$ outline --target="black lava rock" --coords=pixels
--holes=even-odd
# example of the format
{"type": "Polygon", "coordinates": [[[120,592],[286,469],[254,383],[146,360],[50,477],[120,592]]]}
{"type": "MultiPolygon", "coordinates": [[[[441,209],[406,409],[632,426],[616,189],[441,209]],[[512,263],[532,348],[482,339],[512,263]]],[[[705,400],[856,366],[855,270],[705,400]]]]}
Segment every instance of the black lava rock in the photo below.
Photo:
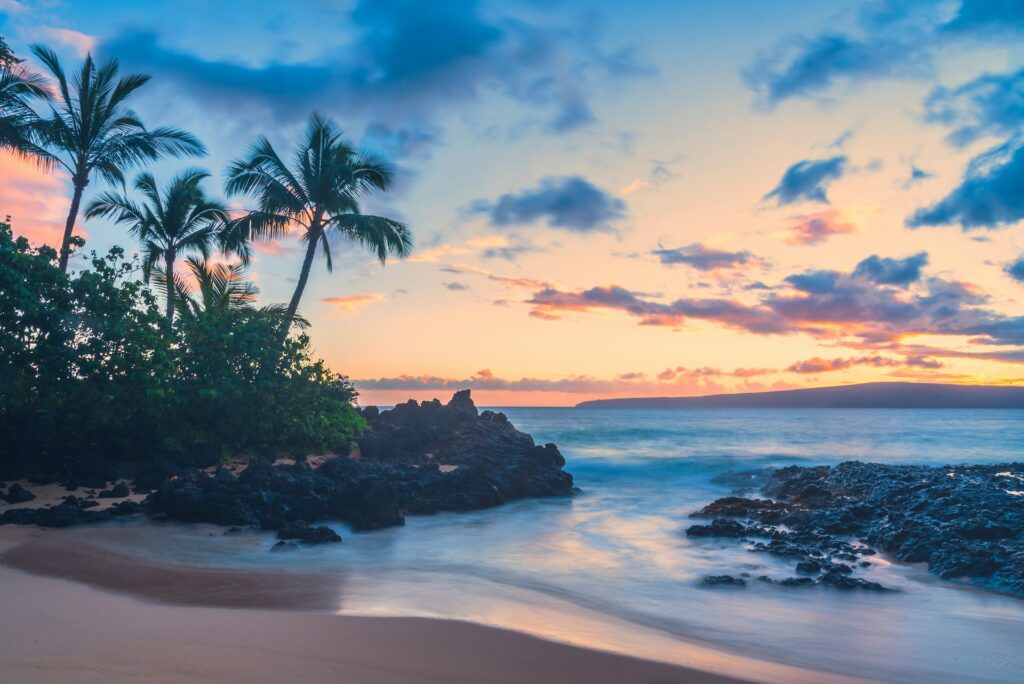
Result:
{"type": "Polygon", "coordinates": [[[815,581],[808,577],[790,578],[802,585],[814,583],[841,589],[886,590],[882,585],[855,576],[856,569],[871,566],[860,558],[876,554],[872,545],[892,554],[898,561],[927,562],[930,570],[945,579],[966,578],[983,587],[1024,597],[1024,498],[1014,494],[1024,474],[1024,464],[943,466],[898,466],[847,461],[836,466],[790,467],[775,470],[768,476],[761,491],[771,499],[751,499],[733,496],[720,499],[693,514],[699,517],[717,517],[710,525],[699,526],[698,535],[711,536],[712,527],[724,532],[713,536],[754,537],[750,550],[797,560],[797,573],[822,575],[815,581]],[[716,516],[735,518],[730,526],[716,516]]]}
{"type": "Polygon", "coordinates": [[[821,564],[815,560],[806,560],[796,563],[796,571],[799,573],[812,575],[821,572],[821,564]]]}
{"type": "Polygon", "coordinates": [[[123,498],[128,497],[131,493],[127,484],[123,482],[121,482],[109,490],[101,491],[98,495],[99,498],[123,498]]]}
{"type": "Polygon", "coordinates": [[[186,522],[207,522],[225,526],[252,526],[279,530],[303,521],[342,520],[361,532],[404,524],[406,514],[421,515],[445,511],[470,511],[494,506],[525,497],[567,496],[573,493],[573,477],[563,470],[564,458],[553,444],[537,446],[529,435],[517,430],[503,414],[487,411],[478,413],[468,391],[458,392],[446,405],[436,400],[420,403],[411,401],[387,411],[361,409],[370,427],[359,440],[356,455],[331,459],[314,469],[304,462],[276,465],[255,460],[237,476],[222,468],[213,474],[193,469],[172,468],[145,501],[148,514],[186,522]]]}
{"type": "Polygon", "coordinates": [[[702,581],[704,585],[711,586],[746,586],[746,581],[742,578],[729,575],[717,575],[704,577],[702,581]]]}
{"type": "Polygon", "coordinates": [[[34,500],[37,497],[17,483],[13,483],[9,488],[7,493],[3,498],[10,504],[18,504],[34,500]]]}
{"type": "Polygon", "coordinates": [[[740,537],[745,536],[747,532],[747,528],[743,525],[735,521],[722,518],[719,518],[712,521],[711,525],[694,525],[689,527],[686,531],[687,536],[702,537],[740,537]]]}
{"type": "Polygon", "coordinates": [[[335,531],[328,527],[324,526],[312,527],[304,523],[297,523],[286,527],[278,531],[277,536],[278,540],[295,540],[307,544],[341,543],[342,539],[335,531]]]}

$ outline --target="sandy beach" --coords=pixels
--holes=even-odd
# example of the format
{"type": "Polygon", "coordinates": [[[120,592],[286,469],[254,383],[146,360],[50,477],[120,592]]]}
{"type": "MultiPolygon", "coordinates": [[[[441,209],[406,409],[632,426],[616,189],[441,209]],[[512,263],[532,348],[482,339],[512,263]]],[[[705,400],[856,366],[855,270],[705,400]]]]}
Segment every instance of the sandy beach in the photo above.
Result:
{"type": "Polygon", "coordinates": [[[155,578],[148,569],[134,576],[129,567],[114,565],[127,591],[144,585],[155,587],[151,602],[80,583],[13,569],[8,563],[52,575],[71,571],[94,586],[104,574],[79,554],[57,555],[34,543],[53,532],[9,528],[0,531],[0,552],[5,556],[0,578],[0,681],[14,683],[53,682],[83,683],[142,682],[361,682],[372,683],[455,682],[669,682],[720,683],[741,681],[709,673],[559,644],[508,631],[455,621],[415,618],[342,617],[314,609],[330,592],[298,591],[291,600],[307,603],[308,610],[277,610],[241,608],[281,592],[273,583],[293,579],[298,586],[315,586],[315,576],[253,577],[240,583],[211,573],[192,585],[170,570],[155,578]],[[229,585],[237,588],[236,608],[166,605],[174,593],[195,595],[197,603],[219,603],[229,585]]]}

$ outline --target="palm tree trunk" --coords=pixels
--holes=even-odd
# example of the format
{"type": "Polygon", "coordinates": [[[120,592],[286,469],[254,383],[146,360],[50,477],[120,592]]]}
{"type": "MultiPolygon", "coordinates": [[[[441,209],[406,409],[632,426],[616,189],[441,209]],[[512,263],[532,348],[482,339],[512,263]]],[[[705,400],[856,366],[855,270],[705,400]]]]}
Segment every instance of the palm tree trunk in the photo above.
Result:
{"type": "Polygon", "coordinates": [[[173,250],[168,250],[165,254],[165,270],[167,283],[166,306],[166,316],[169,322],[173,322],[175,307],[174,309],[175,299],[175,289],[174,272],[175,254],[173,250]]]}
{"type": "Polygon", "coordinates": [[[307,283],[311,268],[319,242],[322,237],[322,231],[317,220],[309,231],[309,239],[307,249],[298,281],[287,310],[287,319],[289,322],[294,318],[302,296],[307,283]]]}
{"type": "Polygon", "coordinates": [[[73,179],[74,187],[74,191],[71,205],[64,232],[60,250],[59,261],[59,267],[62,272],[66,273],[68,269],[68,264],[71,251],[69,245],[79,210],[81,201],[87,181],[82,182],[77,177],[73,179]]]}

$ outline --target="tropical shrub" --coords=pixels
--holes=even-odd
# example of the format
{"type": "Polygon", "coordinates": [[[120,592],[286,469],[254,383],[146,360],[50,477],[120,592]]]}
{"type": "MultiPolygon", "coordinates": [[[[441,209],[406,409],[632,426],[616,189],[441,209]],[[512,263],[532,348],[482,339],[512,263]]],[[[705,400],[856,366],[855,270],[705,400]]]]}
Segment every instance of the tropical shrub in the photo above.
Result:
{"type": "Polygon", "coordinates": [[[296,455],[346,449],[364,425],[352,404],[356,393],[348,381],[311,357],[308,336],[290,335],[282,349],[279,341],[287,320],[279,309],[257,309],[247,304],[218,308],[183,318],[171,329],[153,293],[142,280],[143,265],[116,247],[104,256],[92,255],[90,268],[69,276],[61,270],[56,249],[31,246],[25,238],[14,236],[9,224],[0,222],[0,476],[39,474],[62,478],[110,472],[115,465],[164,458],[203,466],[232,454],[296,455]]]}

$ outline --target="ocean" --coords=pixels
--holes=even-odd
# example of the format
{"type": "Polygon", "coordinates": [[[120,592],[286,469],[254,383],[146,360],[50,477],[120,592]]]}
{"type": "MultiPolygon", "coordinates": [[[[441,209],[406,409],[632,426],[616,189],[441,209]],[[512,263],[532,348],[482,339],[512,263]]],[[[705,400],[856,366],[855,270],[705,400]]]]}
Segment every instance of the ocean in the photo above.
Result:
{"type": "Polygon", "coordinates": [[[856,681],[1020,682],[1024,666],[1024,601],[937,579],[922,565],[903,564],[878,556],[863,576],[900,590],[895,593],[848,592],[818,587],[793,590],[751,581],[746,588],[703,587],[704,575],[743,572],[782,578],[793,575],[789,562],[750,552],[734,540],[687,539],[688,514],[731,490],[712,481],[717,474],[769,466],[831,464],[847,460],[924,464],[1024,461],[1024,410],[882,410],[502,408],[519,429],[559,446],[581,492],[572,498],[521,501],[491,510],[409,518],[405,527],[357,535],[338,523],[344,544],[271,554],[272,534],[255,532],[226,538],[206,527],[167,526],[132,550],[187,563],[252,567],[288,567],[334,572],[342,589],[339,614],[424,616],[460,619],[529,632],[546,638],[774,681],[817,681],[826,673],[856,681]],[[805,676],[786,667],[807,668],[819,674],[805,676]],[[778,670],[755,661],[778,663],[778,670]]]}

